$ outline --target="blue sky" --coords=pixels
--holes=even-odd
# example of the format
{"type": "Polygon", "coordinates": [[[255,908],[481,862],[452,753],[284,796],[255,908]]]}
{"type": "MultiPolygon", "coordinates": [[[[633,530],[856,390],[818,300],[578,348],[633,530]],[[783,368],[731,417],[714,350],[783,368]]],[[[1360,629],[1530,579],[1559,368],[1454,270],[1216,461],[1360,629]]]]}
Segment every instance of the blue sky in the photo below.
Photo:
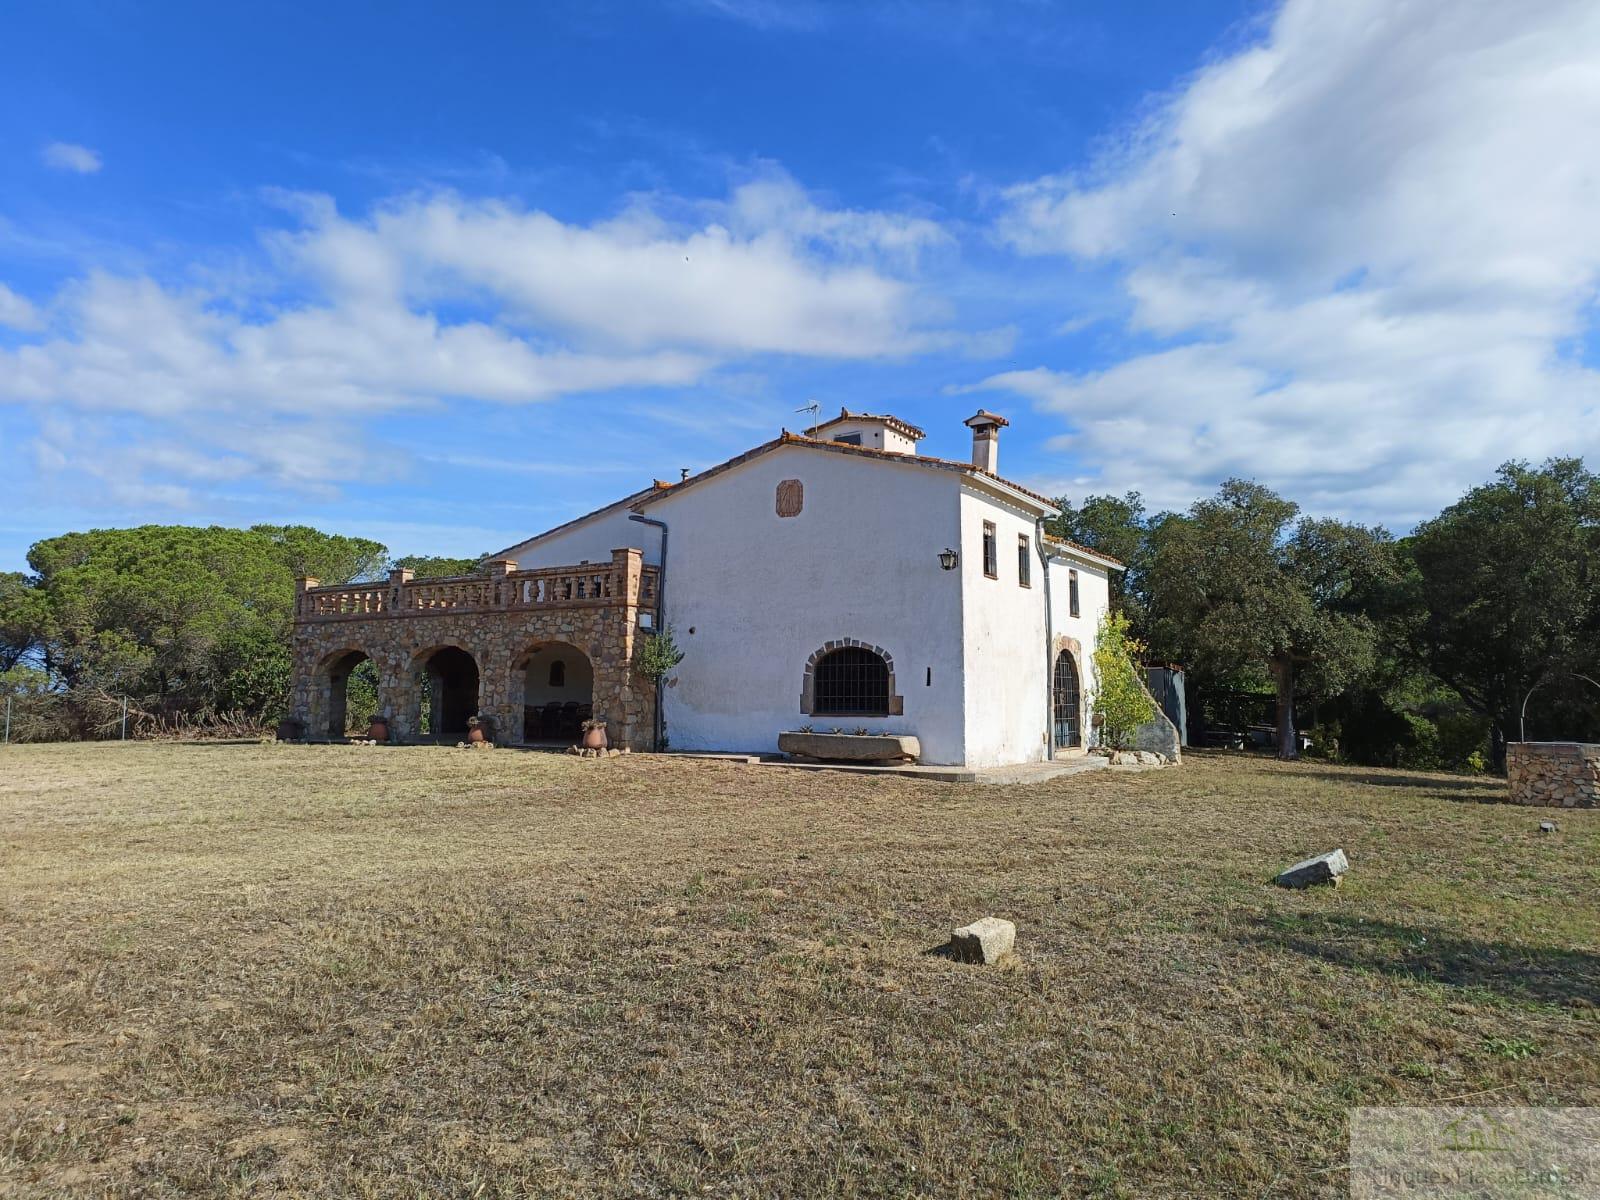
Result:
{"type": "Polygon", "coordinates": [[[677,0],[526,5],[59,3],[10,10],[0,57],[0,566],[18,568],[31,541],[68,529],[142,522],[299,522],[381,538],[395,553],[491,550],[682,468],[702,468],[803,421],[802,404],[891,411],[928,429],[925,453],[965,456],[963,418],[980,405],[1009,415],[1001,470],[1053,495],[1140,489],[1155,507],[1183,505],[1231,474],[1260,478],[1317,511],[1407,527],[1510,458],[1595,451],[1594,286],[1600,270],[1599,13],[1572,0],[1106,4],[677,0]]]}

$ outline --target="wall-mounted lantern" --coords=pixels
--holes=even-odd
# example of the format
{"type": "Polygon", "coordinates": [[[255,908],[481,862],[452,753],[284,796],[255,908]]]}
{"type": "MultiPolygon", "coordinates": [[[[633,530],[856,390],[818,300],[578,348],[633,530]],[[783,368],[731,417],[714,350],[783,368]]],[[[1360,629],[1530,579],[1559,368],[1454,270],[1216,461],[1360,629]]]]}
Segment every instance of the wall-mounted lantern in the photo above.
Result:
{"type": "Polygon", "coordinates": [[[959,561],[958,553],[954,549],[947,548],[938,555],[941,570],[948,571],[955,569],[959,561]]]}

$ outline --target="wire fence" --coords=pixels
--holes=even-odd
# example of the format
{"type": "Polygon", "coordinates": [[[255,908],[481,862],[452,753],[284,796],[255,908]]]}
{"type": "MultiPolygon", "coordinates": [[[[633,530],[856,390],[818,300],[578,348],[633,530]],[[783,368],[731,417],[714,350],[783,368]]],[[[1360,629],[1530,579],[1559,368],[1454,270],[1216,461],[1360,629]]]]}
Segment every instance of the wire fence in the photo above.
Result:
{"type": "Polygon", "coordinates": [[[258,737],[270,731],[259,717],[240,711],[186,710],[155,701],[93,689],[6,694],[0,745],[54,742],[258,737]]]}

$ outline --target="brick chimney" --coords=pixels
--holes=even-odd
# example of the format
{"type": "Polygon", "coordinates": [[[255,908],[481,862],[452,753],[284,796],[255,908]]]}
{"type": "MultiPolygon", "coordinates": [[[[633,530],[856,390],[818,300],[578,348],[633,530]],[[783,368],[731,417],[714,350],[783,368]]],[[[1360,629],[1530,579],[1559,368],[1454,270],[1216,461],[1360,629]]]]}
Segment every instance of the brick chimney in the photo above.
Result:
{"type": "Polygon", "coordinates": [[[972,465],[981,470],[994,474],[998,473],[998,442],[999,430],[1010,423],[1003,417],[981,409],[964,422],[973,431],[972,465]]]}

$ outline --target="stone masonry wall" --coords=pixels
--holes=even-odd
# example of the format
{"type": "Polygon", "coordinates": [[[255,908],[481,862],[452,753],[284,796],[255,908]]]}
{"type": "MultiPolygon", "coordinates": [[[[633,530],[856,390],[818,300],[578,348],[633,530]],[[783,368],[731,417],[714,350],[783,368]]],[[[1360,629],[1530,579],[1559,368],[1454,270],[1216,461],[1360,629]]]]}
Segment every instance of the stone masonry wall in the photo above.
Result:
{"type": "Polygon", "coordinates": [[[528,655],[539,646],[558,642],[572,645],[587,656],[593,668],[592,706],[595,718],[607,720],[610,744],[637,750],[650,749],[654,716],[654,687],[633,670],[633,656],[639,636],[637,599],[640,564],[637,550],[619,556],[617,564],[627,572],[626,600],[599,605],[502,610],[399,611],[301,621],[295,627],[292,715],[305,723],[308,737],[325,738],[334,700],[331,667],[349,651],[362,651],[375,665],[378,675],[378,712],[389,718],[391,740],[408,743],[418,738],[423,690],[417,675],[433,652],[455,646],[471,655],[479,671],[479,714],[493,719],[496,740],[505,744],[522,743],[525,670],[528,655]]]}
{"type": "Polygon", "coordinates": [[[1507,764],[1509,799],[1513,803],[1545,807],[1590,808],[1600,807],[1600,744],[1520,742],[1507,746],[1507,764]]]}

